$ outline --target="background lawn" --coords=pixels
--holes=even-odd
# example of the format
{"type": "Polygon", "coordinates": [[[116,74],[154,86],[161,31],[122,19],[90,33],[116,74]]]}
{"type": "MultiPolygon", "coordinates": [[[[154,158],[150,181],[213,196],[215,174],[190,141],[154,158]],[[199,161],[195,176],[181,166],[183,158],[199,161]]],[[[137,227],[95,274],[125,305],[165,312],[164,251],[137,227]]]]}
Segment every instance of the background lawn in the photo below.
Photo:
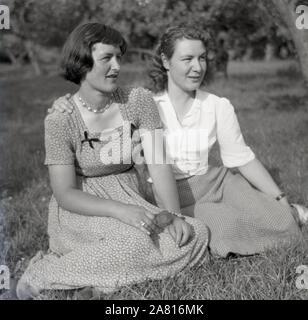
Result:
{"type": "MultiPolygon", "coordinates": [[[[1,119],[0,152],[0,183],[1,209],[4,217],[3,228],[6,239],[2,244],[4,251],[0,264],[6,263],[11,270],[13,281],[19,278],[31,257],[39,250],[48,249],[47,226],[47,209],[51,191],[48,180],[47,169],[44,165],[43,122],[47,109],[57,97],[77,89],[56,75],[49,76],[30,77],[28,68],[17,70],[6,70],[0,66],[0,115],[1,119]]],[[[274,178],[289,196],[290,201],[308,205],[308,92],[294,62],[289,61],[266,62],[231,62],[229,66],[229,80],[218,76],[206,89],[230,100],[236,109],[245,139],[272,174],[274,178]]],[[[100,299],[308,299],[308,290],[300,290],[296,288],[296,267],[300,265],[308,265],[308,241],[300,243],[291,243],[256,256],[228,259],[208,257],[208,261],[198,268],[185,271],[172,278],[160,281],[151,281],[130,287],[126,287],[111,295],[100,295],[100,299]]],[[[121,84],[145,85],[145,72],[140,63],[123,67],[121,78],[121,84]]],[[[46,294],[49,299],[85,299],[90,298],[85,291],[59,291],[46,294]]],[[[219,163],[219,157],[216,148],[210,158],[210,163],[219,163]]],[[[0,291],[0,299],[15,298],[8,292],[0,291]]],[[[308,231],[306,227],[304,234],[307,241],[308,231]]]]}

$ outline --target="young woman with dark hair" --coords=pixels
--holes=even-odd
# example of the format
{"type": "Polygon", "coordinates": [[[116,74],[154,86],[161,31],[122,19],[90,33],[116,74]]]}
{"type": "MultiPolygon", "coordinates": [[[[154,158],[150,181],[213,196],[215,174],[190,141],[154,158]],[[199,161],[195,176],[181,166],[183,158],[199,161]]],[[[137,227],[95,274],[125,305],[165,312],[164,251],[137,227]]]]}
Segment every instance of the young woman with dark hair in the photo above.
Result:
{"type": "MultiPolygon", "coordinates": [[[[54,112],[45,118],[45,144],[46,154],[45,163],[48,167],[53,194],[49,206],[48,230],[50,251],[46,254],[38,253],[30,262],[17,287],[17,294],[20,299],[26,299],[37,296],[42,290],[61,289],[73,289],[85,287],[93,287],[104,292],[114,291],[124,285],[128,285],[151,279],[159,279],[174,275],[185,268],[202,262],[207,250],[208,235],[206,226],[196,219],[181,216],[178,194],[170,165],[150,164],[151,140],[154,130],[162,127],[157,108],[150,92],[142,88],[122,88],[117,86],[117,80],[120,70],[120,61],[127,44],[117,31],[107,26],[96,23],[88,23],[78,27],[72,32],[64,46],[62,64],[64,77],[79,85],[79,90],[68,100],[74,109],[71,114],[54,112]],[[139,185],[134,164],[131,160],[131,138],[124,129],[125,123],[129,123],[131,128],[143,130],[142,146],[150,175],[162,200],[164,211],[144,200],[139,190],[139,185]],[[112,151],[118,155],[110,161],[109,154],[105,152],[110,142],[113,146],[112,151]]],[[[156,150],[159,154],[163,150],[156,150]]]]}

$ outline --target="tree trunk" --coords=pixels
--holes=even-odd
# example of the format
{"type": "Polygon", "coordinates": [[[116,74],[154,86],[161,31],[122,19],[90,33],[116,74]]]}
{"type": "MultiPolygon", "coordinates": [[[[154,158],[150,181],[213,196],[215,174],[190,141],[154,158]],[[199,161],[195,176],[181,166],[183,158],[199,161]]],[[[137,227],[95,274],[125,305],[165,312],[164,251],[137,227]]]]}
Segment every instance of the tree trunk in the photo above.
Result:
{"type": "Polygon", "coordinates": [[[16,57],[15,56],[11,50],[7,48],[5,48],[5,52],[10,60],[12,64],[18,67],[20,67],[22,65],[21,60],[16,57]]]}
{"type": "Polygon", "coordinates": [[[297,51],[299,60],[304,78],[305,78],[306,86],[308,86],[308,34],[307,30],[303,29],[300,30],[296,28],[296,24],[295,23],[298,16],[296,13],[296,0],[271,0],[273,4],[277,9],[282,19],[287,26],[290,31],[292,37],[297,51]]]}
{"type": "Polygon", "coordinates": [[[36,53],[35,51],[34,44],[29,40],[25,40],[24,43],[26,49],[31,63],[33,67],[34,71],[36,75],[40,75],[42,74],[42,70],[39,64],[38,58],[36,53]]]}
{"type": "Polygon", "coordinates": [[[274,59],[275,53],[275,48],[273,44],[269,42],[266,44],[265,51],[265,61],[270,61],[274,59]]]}
{"type": "Polygon", "coordinates": [[[253,53],[253,49],[250,45],[245,51],[245,53],[242,58],[243,58],[243,61],[248,61],[252,60],[253,53]]]}

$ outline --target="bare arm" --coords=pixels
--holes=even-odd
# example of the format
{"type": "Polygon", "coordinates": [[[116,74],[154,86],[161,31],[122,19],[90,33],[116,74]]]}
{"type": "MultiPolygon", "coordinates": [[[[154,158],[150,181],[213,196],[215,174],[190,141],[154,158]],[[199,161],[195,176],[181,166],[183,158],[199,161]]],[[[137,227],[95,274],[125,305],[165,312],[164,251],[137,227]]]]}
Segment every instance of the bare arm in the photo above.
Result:
{"type": "MultiPolygon", "coordinates": [[[[222,103],[218,109],[217,135],[223,162],[226,167],[237,167],[243,176],[254,186],[261,191],[273,197],[274,198],[281,194],[281,191],[269,173],[258,159],[256,159],[254,154],[250,148],[246,144],[243,138],[236,114],[235,113],[234,108],[228,100],[222,99],[222,103]]],[[[279,203],[289,206],[288,201],[284,197],[279,203]]]]}
{"type": "Polygon", "coordinates": [[[156,142],[163,141],[162,136],[163,132],[158,130],[155,135],[156,143],[154,143],[154,139],[153,132],[148,132],[142,136],[142,145],[144,152],[145,159],[148,167],[149,173],[153,181],[153,183],[160,199],[161,199],[165,209],[176,212],[180,213],[180,205],[179,196],[177,188],[176,183],[172,170],[171,165],[165,164],[165,160],[163,157],[163,144],[156,142]],[[159,159],[163,160],[160,162],[157,160],[159,159]]]}
{"type": "Polygon", "coordinates": [[[151,164],[153,165],[148,165],[149,172],[156,190],[160,199],[162,200],[165,209],[175,212],[180,213],[180,205],[178,192],[173,174],[170,165],[165,164],[159,165],[151,164]]]}
{"type": "Polygon", "coordinates": [[[124,209],[123,203],[111,200],[108,200],[89,194],[78,189],[76,180],[75,169],[73,165],[50,165],[49,170],[50,180],[53,193],[59,205],[65,210],[84,215],[91,216],[108,216],[118,218],[124,209]]]}
{"type": "Polygon", "coordinates": [[[115,218],[125,223],[135,227],[148,234],[158,231],[155,219],[155,215],[149,212],[145,209],[139,206],[126,204],[118,201],[105,199],[95,196],[78,189],[74,165],[50,165],[49,170],[50,180],[53,193],[59,205],[65,210],[79,214],[88,216],[111,217],[115,218]],[[140,223],[142,222],[146,223],[146,228],[140,223]]]}
{"type": "MultiPolygon", "coordinates": [[[[261,191],[273,197],[274,198],[278,196],[282,192],[274,181],[269,173],[260,161],[256,157],[255,159],[242,166],[239,166],[238,169],[245,178],[254,186],[261,191]]],[[[279,201],[284,205],[289,206],[289,204],[286,198],[284,198],[279,201]]]]}
{"type": "MultiPolygon", "coordinates": [[[[149,132],[142,136],[142,145],[146,162],[154,185],[159,197],[163,204],[164,208],[172,212],[180,213],[180,201],[175,179],[170,165],[166,164],[158,164],[161,163],[166,163],[163,157],[163,143],[154,143],[153,132],[149,132]],[[158,158],[163,161],[158,162],[158,158]]],[[[180,218],[173,216],[172,223],[167,227],[170,234],[173,238],[178,247],[186,244],[192,234],[192,228],[188,223],[180,218]]],[[[155,136],[156,142],[163,141],[161,135],[159,139],[159,135],[164,133],[162,131],[158,131],[155,136]]]]}

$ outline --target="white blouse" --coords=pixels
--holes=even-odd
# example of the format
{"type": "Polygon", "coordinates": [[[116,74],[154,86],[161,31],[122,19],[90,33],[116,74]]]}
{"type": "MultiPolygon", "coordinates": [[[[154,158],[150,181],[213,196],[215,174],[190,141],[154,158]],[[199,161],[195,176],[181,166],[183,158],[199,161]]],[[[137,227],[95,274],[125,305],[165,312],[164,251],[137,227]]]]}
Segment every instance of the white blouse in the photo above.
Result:
{"type": "Polygon", "coordinates": [[[194,101],[190,109],[180,123],[167,93],[167,92],[154,96],[164,127],[164,136],[166,147],[167,163],[171,163],[176,180],[194,175],[205,174],[208,169],[208,157],[210,150],[216,141],[219,143],[221,156],[224,166],[231,168],[244,165],[254,159],[255,155],[251,149],[246,144],[243,138],[235,112],[233,107],[229,100],[204,91],[198,90],[194,101]]]}

